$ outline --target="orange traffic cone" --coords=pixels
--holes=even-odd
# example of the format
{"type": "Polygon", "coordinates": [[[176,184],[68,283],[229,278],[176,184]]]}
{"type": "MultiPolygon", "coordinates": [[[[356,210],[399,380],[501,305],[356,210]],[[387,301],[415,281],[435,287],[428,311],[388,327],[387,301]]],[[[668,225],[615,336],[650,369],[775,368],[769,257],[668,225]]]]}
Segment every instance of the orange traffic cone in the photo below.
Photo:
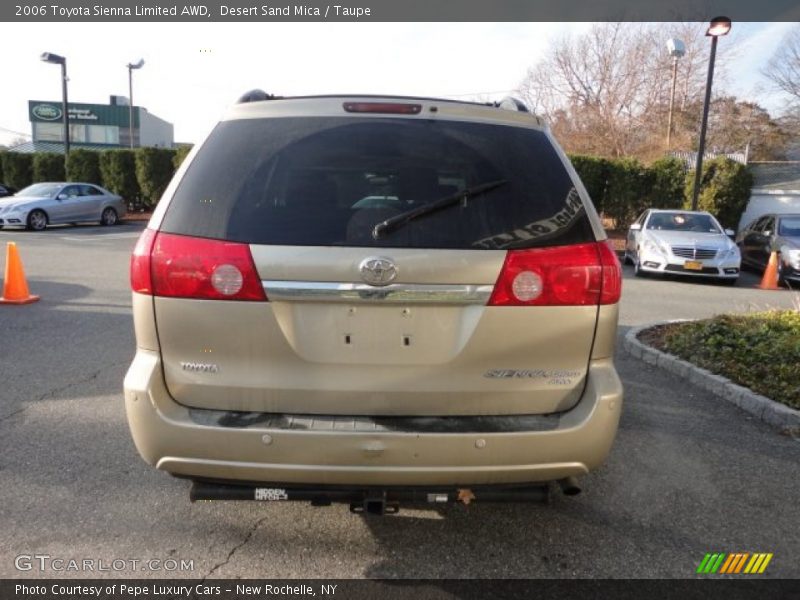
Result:
{"type": "Polygon", "coordinates": [[[765,290],[776,290],[780,289],[778,283],[778,263],[777,252],[773,251],[770,256],[768,264],[764,272],[761,282],[758,287],[765,290]]]}
{"type": "Polygon", "coordinates": [[[31,295],[28,288],[25,277],[22,263],[19,257],[15,242],[7,242],[7,251],[3,295],[0,299],[0,304],[27,304],[35,302],[39,300],[39,296],[31,295]]]}

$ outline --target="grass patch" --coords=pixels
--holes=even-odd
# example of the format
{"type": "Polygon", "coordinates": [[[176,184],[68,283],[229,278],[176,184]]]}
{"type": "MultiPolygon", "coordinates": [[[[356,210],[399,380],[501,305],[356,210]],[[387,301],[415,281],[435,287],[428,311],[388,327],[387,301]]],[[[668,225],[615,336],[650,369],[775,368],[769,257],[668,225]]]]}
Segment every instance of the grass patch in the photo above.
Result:
{"type": "Polygon", "coordinates": [[[800,409],[800,311],[787,310],[763,312],[746,315],[724,315],[701,321],[671,324],[664,326],[649,341],[661,349],[708,370],[723,376],[758,393],[796,409],[800,409]]]}

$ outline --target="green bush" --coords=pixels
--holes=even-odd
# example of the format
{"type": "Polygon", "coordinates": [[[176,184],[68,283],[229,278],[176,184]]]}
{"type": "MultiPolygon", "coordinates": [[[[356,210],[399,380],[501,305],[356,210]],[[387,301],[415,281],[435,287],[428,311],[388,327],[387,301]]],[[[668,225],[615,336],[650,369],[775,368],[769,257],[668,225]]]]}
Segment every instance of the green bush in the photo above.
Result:
{"type": "Polygon", "coordinates": [[[176,171],[183,162],[188,154],[191,150],[193,146],[191,145],[180,145],[175,150],[175,154],[173,158],[173,166],[176,171]]]}
{"type": "MultiPolygon", "coordinates": [[[[724,227],[735,229],[749,199],[753,181],[752,175],[744,165],[724,157],[719,157],[708,161],[704,164],[701,181],[700,194],[698,198],[698,209],[707,211],[716,216],[724,227]]],[[[694,170],[686,177],[684,207],[688,209],[691,205],[694,182],[694,170]]]]}
{"type": "Polygon", "coordinates": [[[141,190],[143,203],[149,207],[155,206],[163,193],[174,173],[173,160],[175,154],[174,150],[162,148],[140,148],[135,151],[136,175],[141,190]]]}
{"type": "Polygon", "coordinates": [[[4,183],[5,181],[4,173],[3,168],[3,155],[7,152],[4,150],[0,150],[0,183],[4,183]]]}
{"type": "Polygon", "coordinates": [[[33,155],[28,153],[7,152],[3,152],[1,156],[2,162],[2,168],[4,180],[3,183],[15,188],[20,189],[26,187],[32,183],[32,171],[33,155]]]}
{"type": "Polygon", "coordinates": [[[65,160],[63,154],[42,152],[33,154],[32,171],[32,178],[34,182],[52,182],[65,181],[65,160]]]}
{"type": "Polygon", "coordinates": [[[92,183],[100,185],[102,180],[99,165],[99,153],[91,150],[78,148],[71,149],[66,162],[66,173],[68,181],[92,183]]]}
{"type": "Polygon", "coordinates": [[[136,172],[136,166],[135,151],[123,149],[119,150],[104,150],[99,153],[99,164],[103,186],[122,197],[130,204],[137,205],[141,194],[136,172]]]}
{"type": "Polygon", "coordinates": [[[647,208],[653,185],[653,173],[637,160],[630,158],[623,158],[609,162],[607,196],[604,208],[605,215],[613,219],[616,229],[625,228],[643,210],[647,208]]]}
{"type": "Polygon", "coordinates": [[[603,212],[608,176],[609,164],[609,160],[599,157],[583,155],[570,155],[570,159],[574,167],[596,208],[599,212],[603,212]]]}
{"type": "Polygon", "coordinates": [[[651,173],[652,185],[648,199],[648,206],[652,208],[673,209],[680,209],[684,201],[684,192],[686,177],[686,169],[682,160],[672,157],[665,157],[656,160],[648,167],[651,173]]]}
{"type": "Polygon", "coordinates": [[[718,316],[708,320],[667,325],[662,344],[663,349],[695,364],[719,374],[770,398],[794,408],[800,408],[800,383],[797,376],[797,367],[800,363],[800,311],[787,310],[752,314],[739,316],[727,315],[718,316]]]}

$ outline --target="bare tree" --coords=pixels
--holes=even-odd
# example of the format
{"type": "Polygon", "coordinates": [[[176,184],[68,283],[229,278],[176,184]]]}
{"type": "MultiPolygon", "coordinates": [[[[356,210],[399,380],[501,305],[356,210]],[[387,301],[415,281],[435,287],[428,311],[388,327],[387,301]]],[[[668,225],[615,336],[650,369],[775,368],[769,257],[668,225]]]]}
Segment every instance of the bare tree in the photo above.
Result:
{"type": "MultiPolygon", "coordinates": [[[[595,25],[582,36],[565,36],[555,42],[542,60],[530,69],[518,91],[537,112],[548,118],[555,133],[569,151],[610,156],[636,155],[648,159],[663,153],[669,103],[672,62],[666,51],[666,39],[677,36],[686,42],[687,53],[678,63],[678,92],[675,104],[678,113],[694,106],[703,93],[708,49],[703,28],[694,23],[683,23],[651,25],[638,23],[605,23],[595,25]]],[[[688,142],[692,133],[680,130],[673,137],[678,144],[688,142]]],[[[676,123],[686,123],[686,118],[677,118],[676,123]]],[[[723,71],[725,58],[717,65],[723,71]]]]}
{"type": "Polygon", "coordinates": [[[788,33],[784,38],[779,48],[772,57],[763,73],[768,78],[780,89],[790,95],[794,102],[800,103],[800,25],[788,33]]]}

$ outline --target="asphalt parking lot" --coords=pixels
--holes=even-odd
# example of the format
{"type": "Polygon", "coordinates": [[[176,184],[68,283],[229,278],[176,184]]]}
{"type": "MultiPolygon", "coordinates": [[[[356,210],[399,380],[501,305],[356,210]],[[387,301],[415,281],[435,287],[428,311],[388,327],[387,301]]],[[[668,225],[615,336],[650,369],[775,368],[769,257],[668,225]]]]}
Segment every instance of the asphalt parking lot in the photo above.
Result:
{"type": "MultiPolygon", "coordinates": [[[[480,505],[404,510],[396,517],[368,518],[351,515],[345,506],[317,508],[297,503],[188,503],[188,484],[152,469],[139,458],[128,433],[121,389],[123,376],[134,352],[127,267],[130,252],[142,225],[128,224],[112,228],[88,227],[52,228],[42,233],[0,230],[0,250],[12,239],[18,244],[32,291],[43,298],[34,305],[0,309],[0,577],[83,576],[87,573],[18,571],[14,559],[20,555],[102,560],[192,560],[194,569],[178,573],[129,567],[101,575],[209,577],[691,577],[706,552],[770,552],[775,554],[764,577],[800,577],[800,539],[797,535],[800,441],[780,433],[688,383],[626,355],[618,344],[617,366],[626,388],[625,406],[617,442],[605,467],[582,480],[584,493],[571,499],[556,493],[550,506],[480,505]]],[[[756,290],[757,277],[745,273],[736,287],[673,280],[635,279],[626,266],[619,334],[632,326],[667,319],[702,317],[722,312],[792,306],[797,294],[756,290]]]]}

